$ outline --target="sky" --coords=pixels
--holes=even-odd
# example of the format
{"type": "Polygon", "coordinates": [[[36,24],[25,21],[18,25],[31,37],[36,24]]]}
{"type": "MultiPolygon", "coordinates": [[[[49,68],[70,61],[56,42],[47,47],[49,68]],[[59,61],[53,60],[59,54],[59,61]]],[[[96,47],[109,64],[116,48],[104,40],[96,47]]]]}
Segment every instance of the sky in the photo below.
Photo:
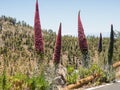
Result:
{"type": "MultiPolygon", "coordinates": [[[[62,24],[62,35],[70,35],[77,36],[78,32],[77,34],[78,23],[77,25],[78,12],[79,10],[81,11],[80,16],[81,14],[81,19],[84,29],[85,34],[99,36],[100,31],[103,35],[104,36],[108,35],[109,37],[110,29],[110,25],[113,24],[114,28],[114,30],[120,31],[120,0],[38,0],[39,4],[39,6],[40,20],[42,29],[47,29],[47,30],[51,29],[57,33],[59,27],[60,21],[62,24]]],[[[32,26],[34,25],[34,24],[35,4],[36,0],[0,0],[0,16],[3,15],[12,17],[17,19],[17,21],[21,21],[24,20],[24,21],[32,26]]]]}

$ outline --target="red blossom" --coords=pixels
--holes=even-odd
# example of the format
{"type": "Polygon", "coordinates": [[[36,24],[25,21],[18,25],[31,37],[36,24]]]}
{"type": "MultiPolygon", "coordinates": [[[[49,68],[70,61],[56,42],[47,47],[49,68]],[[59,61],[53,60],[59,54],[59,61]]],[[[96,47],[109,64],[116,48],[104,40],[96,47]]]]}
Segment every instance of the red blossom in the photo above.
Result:
{"type": "Polygon", "coordinates": [[[54,54],[53,59],[55,64],[58,64],[60,62],[60,58],[61,48],[61,22],[60,24],[58,34],[56,40],[54,51],[54,54]]]}
{"type": "Polygon", "coordinates": [[[79,46],[81,50],[82,53],[84,53],[84,51],[88,51],[88,47],[87,40],[85,36],[84,31],[80,17],[80,12],[79,10],[78,17],[78,38],[79,46]]]}
{"type": "Polygon", "coordinates": [[[43,53],[44,51],[44,46],[43,48],[44,44],[43,46],[43,40],[41,27],[39,15],[38,1],[39,0],[36,0],[36,7],[35,11],[34,24],[34,37],[35,49],[40,52],[43,53]]]}

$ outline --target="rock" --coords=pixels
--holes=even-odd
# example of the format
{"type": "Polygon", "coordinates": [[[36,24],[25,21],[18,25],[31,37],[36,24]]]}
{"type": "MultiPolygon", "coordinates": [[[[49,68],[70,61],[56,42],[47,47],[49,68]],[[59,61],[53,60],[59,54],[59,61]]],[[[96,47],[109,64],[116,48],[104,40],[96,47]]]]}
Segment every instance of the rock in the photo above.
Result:
{"type": "Polygon", "coordinates": [[[52,84],[51,84],[49,89],[47,90],[61,90],[60,87],[60,86],[52,84]]]}
{"type": "Polygon", "coordinates": [[[44,72],[46,80],[49,82],[50,86],[50,90],[60,90],[60,87],[64,86],[66,84],[66,80],[67,70],[64,66],[60,65],[56,66],[58,67],[56,69],[55,67],[52,63],[51,65],[48,65],[45,70],[45,74],[44,72]]]}
{"type": "Polygon", "coordinates": [[[57,76],[59,77],[55,77],[53,81],[54,83],[54,84],[63,86],[64,84],[65,86],[66,80],[62,77],[64,76],[57,76]]]}
{"type": "Polygon", "coordinates": [[[66,80],[67,70],[64,66],[61,65],[60,64],[56,70],[56,74],[59,76],[61,76],[62,75],[66,80]]]}

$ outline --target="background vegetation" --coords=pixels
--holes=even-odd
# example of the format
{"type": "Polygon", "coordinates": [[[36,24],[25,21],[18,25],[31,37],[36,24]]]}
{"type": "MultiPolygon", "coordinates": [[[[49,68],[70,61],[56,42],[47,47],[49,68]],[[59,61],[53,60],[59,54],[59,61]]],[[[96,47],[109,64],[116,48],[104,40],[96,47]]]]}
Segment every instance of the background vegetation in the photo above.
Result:
{"type": "MultiPolygon", "coordinates": [[[[0,76],[0,88],[7,89],[15,88],[15,90],[20,90],[28,88],[32,90],[34,90],[34,88],[38,88],[38,89],[42,88],[44,90],[49,86],[47,81],[45,81],[44,75],[40,74],[39,76],[36,75],[37,73],[36,67],[37,63],[38,58],[39,60],[39,55],[35,53],[34,46],[34,36],[33,27],[32,27],[24,22],[26,21],[18,21],[14,18],[10,17],[2,16],[0,18],[0,76]]],[[[81,68],[79,74],[81,74],[81,77],[85,77],[85,75],[89,75],[91,72],[88,74],[80,73],[83,71],[86,73],[90,71],[84,71],[81,67],[82,54],[81,53],[78,44],[78,38],[73,36],[66,35],[62,36],[61,64],[67,67],[69,73],[72,73],[68,75],[73,75],[71,69],[69,68],[77,69],[81,68]]],[[[109,42],[109,37],[103,37],[103,45],[102,52],[98,54],[98,47],[99,35],[98,37],[92,36],[87,36],[87,42],[88,40],[90,58],[91,62],[97,65],[102,69],[106,68],[105,64],[107,64],[107,58],[109,42]]],[[[48,64],[52,59],[54,48],[56,36],[56,33],[51,30],[52,29],[47,30],[43,29],[43,35],[45,47],[45,51],[44,55],[45,63],[48,64]]],[[[115,34],[115,41],[114,45],[113,62],[119,61],[120,57],[120,32],[116,31],[115,34]]],[[[76,74],[71,81],[69,77],[71,76],[66,77],[68,78],[68,83],[74,83],[77,77],[76,74]]],[[[92,69],[93,71],[93,67],[91,67],[92,69]]],[[[95,65],[94,66],[97,68],[95,65]]]]}

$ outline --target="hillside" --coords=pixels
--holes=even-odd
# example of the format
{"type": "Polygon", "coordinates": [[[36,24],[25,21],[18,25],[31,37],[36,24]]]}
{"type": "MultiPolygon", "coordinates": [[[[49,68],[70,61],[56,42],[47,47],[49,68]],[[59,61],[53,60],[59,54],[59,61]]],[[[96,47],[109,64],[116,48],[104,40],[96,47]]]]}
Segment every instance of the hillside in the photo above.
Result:
{"type": "MultiPolygon", "coordinates": [[[[9,17],[5,17],[1,16],[0,20],[0,24],[2,27],[2,29],[0,31],[0,50],[1,58],[7,58],[7,60],[12,61],[10,60],[17,61],[22,61],[33,60],[35,59],[34,50],[34,35],[33,28],[25,23],[20,22],[20,21],[13,24],[12,19],[14,22],[14,18],[9,17]],[[5,55],[6,54],[8,55],[5,55]]],[[[61,63],[65,65],[72,64],[74,65],[80,63],[81,57],[81,53],[78,46],[78,41],[77,37],[75,37],[66,35],[62,37],[62,50],[61,59],[61,63]]],[[[53,59],[52,58],[52,57],[54,49],[55,41],[56,37],[56,33],[51,30],[43,30],[43,35],[45,46],[45,57],[48,62],[53,59]]],[[[98,42],[99,36],[97,37],[92,36],[88,36],[87,39],[88,39],[89,51],[90,56],[91,60],[99,59],[97,57],[98,42]]],[[[120,59],[120,55],[118,52],[120,51],[119,46],[120,42],[118,39],[120,38],[116,38],[114,50],[114,55],[113,60],[116,61],[120,59]]],[[[104,59],[107,59],[107,53],[109,42],[109,38],[103,38],[103,47],[104,59]]]]}
{"type": "MultiPolygon", "coordinates": [[[[27,75],[31,77],[34,75],[34,71],[36,67],[37,63],[37,59],[39,59],[39,55],[35,53],[34,46],[34,34],[33,27],[32,27],[28,25],[23,21],[21,22],[17,22],[15,18],[3,16],[1,16],[0,19],[0,75],[2,75],[5,68],[8,76],[13,76],[19,73],[27,75]]],[[[68,66],[72,66],[75,68],[79,68],[81,65],[82,56],[78,45],[78,41],[77,37],[76,37],[65,35],[66,36],[62,36],[62,43],[61,64],[66,67],[68,66]]],[[[103,66],[106,62],[107,64],[107,57],[109,41],[109,38],[103,38],[103,48],[101,53],[99,55],[98,52],[98,44],[99,36],[97,37],[91,36],[87,36],[88,43],[89,47],[89,53],[91,62],[96,63],[96,65],[99,61],[103,66]]],[[[44,58],[46,63],[49,63],[52,59],[54,48],[56,36],[56,33],[51,30],[43,30],[43,36],[44,40],[45,48],[44,58]]],[[[113,62],[115,62],[119,60],[120,58],[120,46],[119,33],[116,33],[115,43],[114,48],[113,62]]]]}

